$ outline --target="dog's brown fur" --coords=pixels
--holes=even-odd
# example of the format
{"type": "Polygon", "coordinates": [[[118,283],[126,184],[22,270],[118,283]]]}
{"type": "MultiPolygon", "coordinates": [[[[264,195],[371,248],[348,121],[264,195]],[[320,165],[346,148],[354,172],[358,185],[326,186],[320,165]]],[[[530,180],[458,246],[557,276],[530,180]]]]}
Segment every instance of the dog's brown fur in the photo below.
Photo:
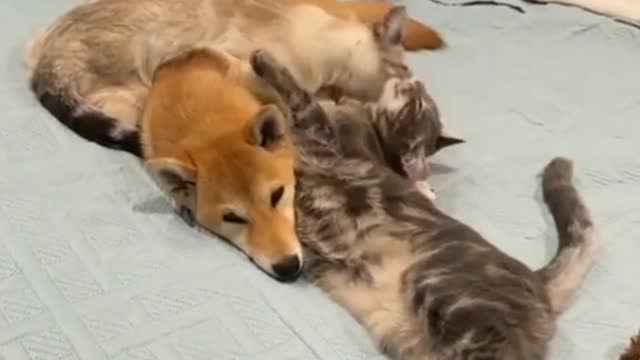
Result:
{"type": "Polygon", "coordinates": [[[227,239],[243,251],[263,270],[280,279],[293,279],[299,272],[303,261],[300,245],[294,231],[293,193],[295,184],[293,169],[294,154],[289,138],[284,132],[283,118],[273,105],[263,106],[241,81],[235,59],[207,50],[194,50],[161,65],[155,73],[143,114],[142,133],[145,164],[150,173],[174,201],[183,214],[190,215],[201,226],[227,239]]]}

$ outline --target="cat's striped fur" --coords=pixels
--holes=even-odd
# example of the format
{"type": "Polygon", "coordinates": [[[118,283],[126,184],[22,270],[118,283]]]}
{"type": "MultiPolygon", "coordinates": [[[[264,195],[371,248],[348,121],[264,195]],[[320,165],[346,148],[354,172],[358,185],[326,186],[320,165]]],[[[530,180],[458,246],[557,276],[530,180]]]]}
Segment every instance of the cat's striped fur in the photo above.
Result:
{"type": "Polygon", "coordinates": [[[420,81],[403,81],[395,78],[386,83],[378,102],[364,102],[349,98],[342,98],[338,106],[331,100],[321,100],[320,103],[336,130],[345,156],[350,157],[366,156],[369,160],[391,167],[396,173],[411,180],[427,196],[434,200],[435,194],[428,184],[429,169],[428,158],[443,148],[465,141],[448,134],[441,121],[437,106],[420,81]]]}
{"type": "Polygon", "coordinates": [[[305,274],[362,323],[382,350],[394,359],[411,360],[532,360],[545,358],[548,344],[554,333],[556,319],[586,275],[595,256],[598,242],[589,212],[572,183],[572,165],[568,159],[555,158],[545,168],[541,179],[545,201],[556,222],[559,238],[558,252],[548,265],[536,272],[500,251],[473,229],[439,210],[404,178],[387,167],[361,156],[345,153],[336,128],[321,105],[309,94],[297,85],[287,70],[265,51],[256,51],[250,59],[254,70],[280,93],[290,107],[292,119],[291,131],[298,150],[296,204],[297,233],[305,249],[305,274]]]}

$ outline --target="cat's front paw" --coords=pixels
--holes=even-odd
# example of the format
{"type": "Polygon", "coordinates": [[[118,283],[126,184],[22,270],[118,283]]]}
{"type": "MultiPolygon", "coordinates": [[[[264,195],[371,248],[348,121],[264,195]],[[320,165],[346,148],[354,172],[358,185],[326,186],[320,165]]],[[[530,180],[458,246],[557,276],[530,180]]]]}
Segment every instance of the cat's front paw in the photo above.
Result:
{"type": "Polygon", "coordinates": [[[260,77],[264,77],[267,72],[271,68],[276,64],[275,60],[269,52],[265,50],[261,49],[257,49],[252,52],[250,56],[250,63],[252,67],[254,72],[260,77]]]}
{"type": "Polygon", "coordinates": [[[422,180],[424,181],[417,181],[415,184],[418,190],[426,197],[432,201],[434,201],[437,197],[436,193],[433,190],[429,184],[426,180],[422,180]]]}

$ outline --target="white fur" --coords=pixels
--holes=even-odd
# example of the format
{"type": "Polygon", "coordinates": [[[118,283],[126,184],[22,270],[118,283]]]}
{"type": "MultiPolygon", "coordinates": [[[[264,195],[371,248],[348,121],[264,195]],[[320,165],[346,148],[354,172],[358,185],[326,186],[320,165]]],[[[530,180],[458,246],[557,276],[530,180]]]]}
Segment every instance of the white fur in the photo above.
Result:
{"type": "Polygon", "coordinates": [[[386,82],[384,86],[383,91],[378,102],[380,106],[381,106],[388,111],[393,112],[397,112],[406,104],[407,100],[407,96],[403,95],[402,91],[400,91],[400,87],[402,86],[403,80],[396,78],[391,78],[386,82]]]}
{"type": "Polygon", "coordinates": [[[429,184],[427,180],[423,180],[421,181],[417,181],[415,184],[419,191],[430,200],[434,201],[437,197],[435,193],[429,184]]]}
{"type": "Polygon", "coordinates": [[[109,88],[104,88],[92,94],[87,99],[90,109],[78,109],[81,111],[98,111],[108,116],[118,120],[115,127],[112,131],[112,135],[118,138],[126,134],[137,130],[137,123],[141,113],[147,91],[144,87],[113,87],[109,88]]]}
{"type": "Polygon", "coordinates": [[[560,255],[559,261],[563,264],[563,269],[559,274],[548,282],[546,287],[554,310],[559,313],[565,310],[570,304],[572,298],[576,290],[582,283],[589,271],[600,249],[601,243],[601,239],[593,227],[576,230],[582,233],[574,235],[583,237],[584,245],[570,249],[564,250],[560,255]]]}
{"type": "MultiPolygon", "coordinates": [[[[372,286],[355,281],[347,274],[338,271],[332,272],[323,278],[319,285],[338,303],[344,307],[367,328],[371,337],[378,343],[383,339],[391,334],[405,334],[407,337],[420,331],[414,327],[413,315],[409,313],[408,308],[402,296],[401,285],[398,280],[410,264],[415,260],[406,243],[398,243],[385,236],[373,235],[362,245],[374,252],[384,251],[385,255],[389,255],[383,263],[370,268],[371,274],[376,286],[372,286]]],[[[424,340],[418,337],[411,337],[406,339],[409,344],[414,345],[420,343],[424,340]]]]}

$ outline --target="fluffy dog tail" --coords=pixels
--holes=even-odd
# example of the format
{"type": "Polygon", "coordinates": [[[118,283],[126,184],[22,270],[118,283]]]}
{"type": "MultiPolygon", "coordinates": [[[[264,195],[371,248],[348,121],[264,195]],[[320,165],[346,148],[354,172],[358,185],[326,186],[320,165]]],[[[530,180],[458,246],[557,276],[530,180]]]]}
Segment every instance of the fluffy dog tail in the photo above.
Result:
{"type": "Polygon", "coordinates": [[[88,106],[83,106],[84,102],[63,86],[56,86],[57,81],[48,74],[50,72],[39,72],[37,66],[31,80],[31,87],[41,105],[63,124],[82,138],[108,148],[125,151],[142,158],[142,148],[138,129],[126,128],[120,125],[120,121],[88,106]]]}
{"type": "Polygon", "coordinates": [[[594,261],[600,242],[595,232],[594,226],[589,212],[573,183],[573,166],[571,161],[565,158],[556,157],[545,168],[542,175],[542,187],[544,200],[554,220],[558,235],[559,244],[557,253],[548,265],[536,272],[543,280],[555,314],[561,313],[569,304],[576,290],[582,283],[594,261]]]}
{"type": "Polygon", "coordinates": [[[24,65],[30,73],[30,86],[41,105],[64,125],[83,138],[109,148],[126,151],[138,156],[142,154],[139,131],[135,128],[105,114],[98,109],[90,106],[74,90],[74,84],[83,83],[90,83],[87,78],[91,72],[85,70],[82,62],[74,61],[73,57],[64,59],[60,61],[47,58],[42,56],[51,32],[58,24],[54,23],[34,34],[24,49],[23,59],[24,65]]]}
{"type": "Polygon", "coordinates": [[[142,157],[142,149],[140,140],[139,131],[117,131],[117,126],[118,120],[114,119],[96,111],[79,112],[71,99],[63,95],[45,92],[38,96],[38,100],[42,105],[47,110],[64,125],[81,137],[102,146],[116,150],[120,150],[128,152],[138,157],[142,157]]]}

